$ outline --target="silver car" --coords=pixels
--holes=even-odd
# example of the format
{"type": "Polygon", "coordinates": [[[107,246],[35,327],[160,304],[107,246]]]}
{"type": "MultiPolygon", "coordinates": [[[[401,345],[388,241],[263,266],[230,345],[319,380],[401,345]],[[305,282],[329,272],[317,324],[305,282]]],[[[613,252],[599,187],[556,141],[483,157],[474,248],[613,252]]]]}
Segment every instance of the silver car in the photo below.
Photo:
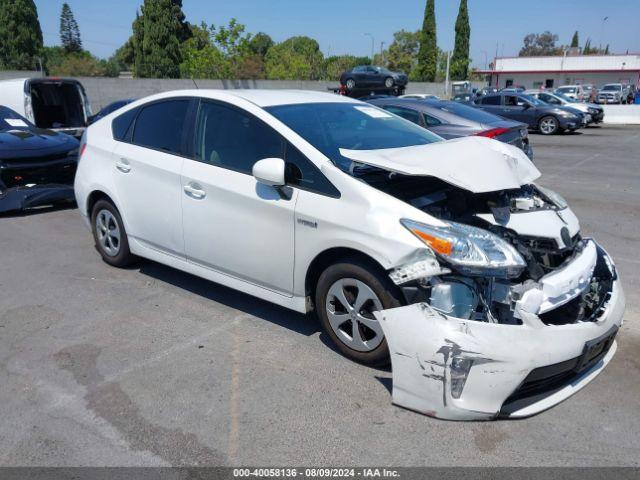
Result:
{"type": "Polygon", "coordinates": [[[586,118],[587,124],[599,123],[603,121],[604,115],[604,109],[597,104],[580,102],[570,97],[568,97],[560,93],[554,93],[538,90],[527,90],[525,93],[546,103],[552,105],[571,107],[583,112],[586,118]]]}

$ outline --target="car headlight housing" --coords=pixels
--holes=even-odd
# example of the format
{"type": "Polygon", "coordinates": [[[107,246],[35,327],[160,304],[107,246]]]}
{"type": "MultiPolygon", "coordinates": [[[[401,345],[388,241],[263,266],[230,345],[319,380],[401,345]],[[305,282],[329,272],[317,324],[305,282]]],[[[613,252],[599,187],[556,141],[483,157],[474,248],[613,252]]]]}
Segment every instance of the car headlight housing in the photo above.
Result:
{"type": "Polygon", "coordinates": [[[515,248],[504,240],[486,230],[455,222],[447,222],[447,226],[439,227],[423,224],[412,220],[402,219],[400,223],[436,254],[438,258],[462,274],[473,276],[518,277],[526,266],[525,261],[515,248]]]}
{"type": "Polygon", "coordinates": [[[599,111],[597,109],[590,107],[589,106],[588,111],[591,114],[595,114],[599,111]]]}
{"type": "Polygon", "coordinates": [[[561,195],[554,191],[541,186],[536,184],[536,187],[540,193],[541,193],[555,206],[560,209],[564,209],[568,207],[568,203],[561,195]]]}

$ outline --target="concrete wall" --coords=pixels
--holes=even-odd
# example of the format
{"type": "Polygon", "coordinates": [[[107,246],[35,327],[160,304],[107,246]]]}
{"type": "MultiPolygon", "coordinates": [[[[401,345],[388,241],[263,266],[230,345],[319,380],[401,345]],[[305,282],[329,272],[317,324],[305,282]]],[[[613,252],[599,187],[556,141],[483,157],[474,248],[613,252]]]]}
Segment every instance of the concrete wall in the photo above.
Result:
{"type": "Polygon", "coordinates": [[[39,77],[42,75],[39,71],[24,71],[4,70],[0,70],[0,80],[4,80],[20,78],[39,77]]]}
{"type": "Polygon", "coordinates": [[[640,104],[634,104],[632,105],[602,105],[605,112],[604,123],[611,124],[640,125],[640,104]]]}

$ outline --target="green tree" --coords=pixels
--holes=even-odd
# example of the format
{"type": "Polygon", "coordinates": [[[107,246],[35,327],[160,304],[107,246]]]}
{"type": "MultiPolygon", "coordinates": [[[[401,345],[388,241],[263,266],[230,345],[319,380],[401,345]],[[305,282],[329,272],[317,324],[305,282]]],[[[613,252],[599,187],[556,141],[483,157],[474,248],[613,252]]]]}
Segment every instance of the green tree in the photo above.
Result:
{"type": "Polygon", "coordinates": [[[394,39],[387,50],[383,54],[384,59],[388,68],[393,71],[400,71],[404,72],[413,80],[419,78],[418,65],[418,54],[420,47],[420,37],[421,35],[419,31],[411,32],[405,30],[401,30],[394,33],[394,39]]]}
{"type": "Polygon", "coordinates": [[[609,53],[609,44],[607,44],[605,49],[603,53],[605,54],[603,55],[609,55],[610,51],[609,53]]]}
{"type": "Polygon", "coordinates": [[[0,67],[6,69],[33,69],[37,63],[36,59],[43,46],[43,40],[42,33],[38,18],[37,9],[33,0],[0,0],[0,67]]]}
{"type": "Polygon", "coordinates": [[[341,55],[337,56],[333,56],[327,57],[324,61],[323,73],[322,77],[326,80],[338,80],[343,72],[347,71],[358,65],[362,65],[361,58],[351,55],[341,55]]]}
{"type": "Polygon", "coordinates": [[[525,36],[523,42],[523,46],[519,52],[519,56],[552,56],[562,54],[562,47],[559,47],[555,44],[558,40],[558,35],[550,33],[548,30],[540,34],[534,34],[532,33],[525,36]]]}
{"type": "Polygon", "coordinates": [[[185,16],[182,10],[182,0],[145,0],[141,8],[141,14],[136,16],[133,27],[134,74],[139,77],[176,78],[180,76],[180,65],[182,61],[180,45],[191,36],[191,27],[185,20],[185,16]]]}
{"type": "Polygon", "coordinates": [[[570,47],[573,48],[578,48],[579,46],[579,36],[578,31],[575,31],[574,35],[573,35],[570,47]]]}
{"type": "Polygon", "coordinates": [[[588,55],[592,53],[592,50],[590,38],[587,38],[585,45],[583,49],[583,55],[588,55]]]}
{"type": "Polygon", "coordinates": [[[458,14],[455,26],[455,44],[450,66],[450,77],[454,80],[466,80],[468,76],[468,72],[470,61],[469,55],[470,43],[470,28],[467,4],[467,0],[461,0],[458,14]]]}
{"type": "Polygon", "coordinates": [[[435,0],[427,0],[424,16],[423,24],[420,36],[420,45],[418,55],[418,71],[417,78],[424,81],[435,81],[437,66],[437,42],[436,29],[435,6],[435,0]]]}
{"type": "Polygon", "coordinates": [[[272,46],[268,51],[265,58],[265,66],[267,78],[272,79],[301,80],[315,80],[321,77],[324,58],[317,41],[305,36],[296,36],[288,39],[281,43],[272,46]]]}
{"type": "Polygon", "coordinates": [[[255,54],[260,56],[264,58],[269,49],[274,45],[274,41],[272,39],[267,33],[259,32],[250,39],[249,46],[250,50],[255,54]]]}
{"type": "Polygon", "coordinates": [[[82,51],[82,44],[79,27],[71,10],[68,4],[65,2],[62,7],[60,19],[60,38],[63,48],[68,52],[78,52],[82,51]]]}

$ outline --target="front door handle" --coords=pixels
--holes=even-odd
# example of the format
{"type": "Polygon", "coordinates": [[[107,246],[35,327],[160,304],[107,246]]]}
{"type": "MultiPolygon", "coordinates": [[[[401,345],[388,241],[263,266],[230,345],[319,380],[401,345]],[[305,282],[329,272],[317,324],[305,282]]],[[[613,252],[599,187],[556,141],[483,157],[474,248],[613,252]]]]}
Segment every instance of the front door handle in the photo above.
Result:
{"type": "Polygon", "coordinates": [[[117,161],[115,165],[118,170],[123,173],[128,173],[131,171],[131,167],[127,159],[122,158],[117,161]]]}
{"type": "Polygon", "coordinates": [[[206,197],[206,193],[199,184],[191,182],[183,187],[185,193],[189,196],[195,199],[202,199],[206,197]]]}

